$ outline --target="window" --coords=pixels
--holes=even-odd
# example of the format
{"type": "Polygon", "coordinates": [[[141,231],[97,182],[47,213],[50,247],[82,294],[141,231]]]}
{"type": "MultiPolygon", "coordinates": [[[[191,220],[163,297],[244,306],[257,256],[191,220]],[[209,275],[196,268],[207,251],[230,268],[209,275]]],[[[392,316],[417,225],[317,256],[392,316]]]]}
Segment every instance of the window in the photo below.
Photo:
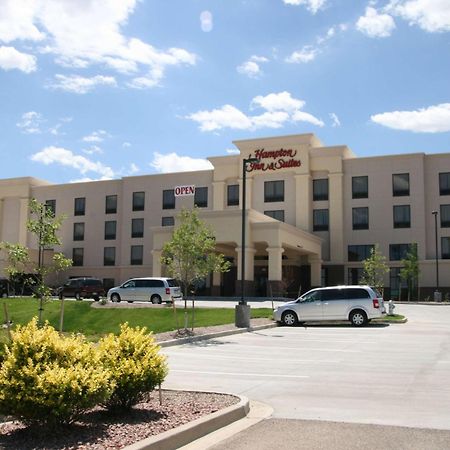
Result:
{"type": "Polygon", "coordinates": [[[264,211],[265,216],[266,215],[282,222],[284,222],[284,210],[270,210],[268,211],[264,211]]]}
{"type": "Polygon", "coordinates": [[[207,207],[208,203],[208,188],[206,187],[196,187],[195,191],[194,202],[195,206],[200,207],[207,207]]]}
{"type": "Polygon", "coordinates": [[[444,228],[450,227],[450,205],[441,205],[440,208],[440,217],[441,227],[444,228]]]}
{"type": "Polygon", "coordinates": [[[104,247],[104,266],[114,266],[115,264],[115,247],[104,247]]]}
{"type": "Polygon", "coordinates": [[[439,187],[440,195],[450,195],[450,172],[447,172],[443,173],[439,173],[439,187]]]}
{"type": "Polygon", "coordinates": [[[357,261],[359,262],[364,260],[370,257],[371,256],[371,252],[374,248],[374,245],[370,244],[371,245],[349,245],[348,248],[348,261],[357,261]]]}
{"type": "Polygon", "coordinates": [[[405,174],[393,174],[392,177],[393,196],[410,196],[409,175],[408,173],[403,173],[405,174]]]}
{"type": "Polygon", "coordinates": [[[450,237],[441,237],[441,258],[444,259],[450,259],[450,237]]]}
{"type": "Polygon", "coordinates": [[[361,284],[362,278],[363,278],[364,270],[363,268],[349,268],[348,271],[348,284],[351,285],[357,285],[361,284]]]}
{"type": "Polygon", "coordinates": [[[132,210],[135,211],[143,211],[145,207],[145,192],[133,192],[132,203],[132,210]]]}
{"type": "Polygon", "coordinates": [[[82,248],[73,248],[72,254],[73,266],[83,266],[84,253],[84,249],[82,248]]]}
{"type": "Polygon", "coordinates": [[[81,215],[85,215],[85,198],[75,198],[74,203],[74,215],[77,216],[81,215]]]}
{"type": "Polygon", "coordinates": [[[358,208],[353,208],[352,211],[352,217],[353,229],[355,230],[359,230],[368,229],[369,227],[369,212],[368,207],[360,207],[358,208]]]}
{"type": "Polygon", "coordinates": [[[56,213],[56,200],[46,200],[45,203],[46,209],[51,212],[54,217],[56,213]]]}
{"type": "Polygon", "coordinates": [[[389,283],[390,289],[390,297],[393,298],[399,298],[400,295],[401,283],[400,273],[401,269],[400,267],[392,267],[394,268],[390,268],[389,272],[390,284],[389,283]]]}
{"type": "Polygon", "coordinates": [[[131,237],[134,238],[142,238],[144,235],[144,219],[142,218],[138,218],[136,219],[132,219],[132,226],[131,237]]]}
{"type": "Polygon", "coordinates": [[[352,197],[353,199],[364,198],[368,198],[368,176],[355,176],[357,177],[352,177],[352,197]]]}
{"type": "Polygon", "coordinates": [[[162,217],[162,226],[174,226],[174,217],[172,216],[168,216],[166,217],[162,217]]]}
{"type": "Polygon", "coordinates": [[[105,221],[105,228],[104,239],[107,240],[115,240],[116,238],[116,234],[117,222],[115,221],[105,221]]]}
{"type": "Polygon", "coordinates": [[[113,214],[117,213],[117,195],[107,195],[105,199],[105,214],[113,214]]]}
{"type": "Polygon", "coordinates": [[[284,201],[284,180],[278,181],[266,181],[264,184],[264,202],[280,202],[284,201]]]}
{"type": "Polygon", "coordinates": [[[131,246],[131,251],[130,264],[133,265],[142,265],[143,263],[143,246],[141,245],[133,245],[135,246],[131,246]]]}
{"type": "Polygon", "coordinates": [[[394,228],[410,228],[411,224],[410,223],[410,205],[397,205],[393,207],[393,224],[394,228]]]}
{"type": "Polygon", "coordinates": [[[239,185],[228,185],[227,188],[227,206],[235,206],[239,205],[239,185]]]}
{"type": "Polygon", "coordinates": [[[172,189],[170,190],[163,190],[163,200],[162,209],[174,209],[175,207],[175,199],[174,190],[172,189]]]}
{"type": "Polygon", "coordinates": [[[328,231],[329,227],[329,213],[328,209],[315,209],[317,210],[313,210],[313,231],[328,231]]]}
{"type": "Polygon", "coordinates": [[[342,298],[347,299],[353,300],[360,299],[365,299],[370,298],[370,294],[369,293],[366,289],[353,288],[351,289],[342,289],[342,298]]]}
{"type": "Polygon", "coordinates": [[[313,180],[313,201],[319,201],[328,200],[328,179],[315,179],[317,180],[313,180]]]}
{"type": "Polygon", "coordinates": [[[73,240],[76,241],[83,241],[84,239],[84,234],[85,224],[83,223],[74,223],[73,230],[73,240]]]}
{"type": "Polygon", "coordinates": [[[389,259],[392,261],[399,261],[406,258],[408,252],[410,248],[410,244],[390,244],[389,247],[389,259]]]}
{"type": "Polygon", "coordinates": [[[106,292],[113,287],[115,287],[115,279],[113,278],[103,278],[103,286],[106,292]]]}

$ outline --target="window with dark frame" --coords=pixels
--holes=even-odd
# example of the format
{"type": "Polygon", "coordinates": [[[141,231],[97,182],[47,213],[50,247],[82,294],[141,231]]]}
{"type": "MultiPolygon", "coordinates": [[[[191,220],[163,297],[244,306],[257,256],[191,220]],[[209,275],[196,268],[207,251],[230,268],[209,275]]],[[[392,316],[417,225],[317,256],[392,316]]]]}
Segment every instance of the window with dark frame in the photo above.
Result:
{"type": "Polygon", "coordinates": [[[389,260],[394,261],[399,261],[406,258],[408,253],[410,249],[411,244],[390,244],[389,247],[389,260]]]}
{"type": "Polygon", "coordinates": [[[103,286],[106,292],[113,287],[115,287],[116,286],[114,278],[103,278],[103,286]]]}
{"type": "Polygon", "coordinates": [[[171,190],[163,190],[162,197],[162,209],[175,209],[175,202],[176,202],[175,198],[174,189],[169,189],[171,190]]]}
{"type": "Polygon", "coordinates": [[[348,261],[353,262],[359,262],[363,261],[371,256],[371,252],[374,248],[374,244],[369,244],[367,245],[349,245],[348,248],[348,261]]]}
{"type": "Polygon", "coordinates": [[[409,173],[404,173],[402,174],[393,174],[392,177],[392,182],[393,196],[409,196],[410,194],[410,188],[409,173]]]}
{"type": "Polygon", "coordinates": [[[117,213],[117,195],[107,195],[105,198],[105,214],[113,214],[117,213]]]}
{"type": "Polygon", "coordinates": [[[46,209],[51,212],[54,217],[56,213],[56,200],[52,199],[53,200],[46,200],[45,203],[46,209]]]}
{"type": "Polygon", "coordinates": [[[134,218],[136,219],[132,219],[131,233],[131,237],[134,238],[142,238],[144,235],[144,219],[142,218],[134,218]]]}
{"type": "Polygon", "coordinates": [[[368,198],[368,176],[354,176],[356,177],[352,177],[352,198],[355,199],[364,198],[368,198]]]}
{"type": "Polygon", "coordinates": [[[391,298],[399,298],[400,293],[401,281],[400,274],[401,268],[399,267],[391,267],[389,270],[390,290],[390,294],[391,298]]]}
{"type": "Polygon", "coordinates": [[[440,205],[440,224],[442,228],[446,228],[450,227],[450,204],[446,204],[444,205],[440,205]]]}
{"type": "Polygon", "coordinates": [[[85,215],[85,210],[86,200],[83,196],[83,198],[75,198],[74,201],[74,215],[76,216],[85,215]]]}
{"type": "Polygon", "coordinates": [[[83,223],[74,223],[73,226],[73,240],[76,241],[83,241],[84,239],[85,228],[85,224],[83,223]]]}
{"type": "Polygon", "coordinates": [[[264,202],[284,202],[284,180],[278,180],[276,181],[266,181],[264,184],[264,202]]]}
{"type": "Polygon", "coordinates": [[[72,256],[73,266],[83,266],[84,261],[84,249],[82,248],[73,248],[72,251],[72,256]]]}
{"type": "Polygon", "coordinates": [[[317,180],[313,180],[313,201],[327,201],[329,196],[329,188],[328,179],[315,179],[317,180]]]}
{"type": "Polygon", "coordinates": [[[104,239],[107,240],[115,240],[116,238],[117,222],[115,221],[105,221],[104,239]]]}
{"type": "Polygon", "coordinates": [[[104,266],[114,266],[115,264],[115,258],[116,248],[114,247],[104,247],[104,260],[103,262],[104,266]]]}
{"type": "Polygon", "coordinates": [[[450,259],[450,237],[441,237],[441,258],[444,259],[450,259]]]}
{"type": "Polygon", "coordinates": [[[356,208],[352,208],[352,220],[353,230],[362,230],[369,229],[369,211],[368,207],[360,207],[356,208]]]}
{"type": "Polygon", "coordinates": [[[141,191],[139,192],[133,192],[132,199],[132,210],[135,211],[143,211],[145,208],[145,192],[141,191]]]}
{"type": "Polygon", "coordinates": [[[165,216],[167,217],[162,217],[162,220],[161,225],[164,226],[174,226],[174,217],[172,216],[165,216]]]}
{"type": "Polygon", "coordinates": [[[233,185],[228,185],[227,188],[227,206],[238,206],[239,204],[239,186],[240,185],[237,184],[233,185]]]}
{"type": "Polygon", "coordinates": [[[208,205],[208,188],[206,187],[196,187],[195,190],[194,201],[194,205],[200,208],[209,206],[208,205]]]}
{"type": "Polygon", "coordinates": [[[351,285],[360,285],[363,278],[364,273],[364,269],[361,267],[357,267],[359,268],[348,268],[348,284],[351,285]]]}
{"type": "Polygon", "coordinates": [[[313,231],[328,231],[329,227],[329,210],[327,209],[316,209],[314,210],[313,211],[313,231]]]}
{"type": "Polygon", "coordinates": [[[142,265],[143,263],[143,246],[141,245],[133,245],[132,247],[131,245],[130,260],[130,264],[133,265],[142,265]]]}
{"type": "Polygon", "coordinates": [[[280,221],[283,222],[285,221],[285,214],[284,210],[267,210],[269,211],[264,211],[264,214],[275,219],[280,221]]]}
{"type": "Polygon", "coordinates": [[[395,205],[393,208],[393,228],[411,228],[410,205],[395,205]]]}
{"type": "Polygon", "coordinates": [[[442,173],[439,173],[439,189],[440,195],[450,195],[450,172],[446,172],[442,173]]]}

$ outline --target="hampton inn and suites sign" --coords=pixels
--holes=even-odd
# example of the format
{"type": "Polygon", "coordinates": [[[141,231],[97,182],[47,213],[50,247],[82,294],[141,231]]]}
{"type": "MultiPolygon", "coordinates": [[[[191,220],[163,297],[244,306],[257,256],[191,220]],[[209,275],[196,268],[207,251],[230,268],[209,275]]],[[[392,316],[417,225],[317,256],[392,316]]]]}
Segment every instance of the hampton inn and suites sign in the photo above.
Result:
{"type": "Polygon", "coordinates": [[[301,165],[301,160],[295,156],[297,156],[297,150],[280,148],[282,149],[270,150],[259,149],[255,151],[255,155],[250,154],[249,158],[256,158],[259,162],[253,162],[248,165],[248,172],[256,171],[279,170],[277,169],[300,167],[301,165]]]}

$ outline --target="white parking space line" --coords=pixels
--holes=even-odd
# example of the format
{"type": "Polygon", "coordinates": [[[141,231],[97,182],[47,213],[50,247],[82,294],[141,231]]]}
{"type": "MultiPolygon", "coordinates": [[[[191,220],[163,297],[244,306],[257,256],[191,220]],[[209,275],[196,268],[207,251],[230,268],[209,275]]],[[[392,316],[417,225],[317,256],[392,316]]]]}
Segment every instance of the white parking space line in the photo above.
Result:
{"type": "MultiPolygon", "coordinates": [[[[326,348],[310,347],[288,346],[287,345],[282,347],[278,346],[254,345],[242,344],[242,348],[246,349],[249,348],[265,349],[268,351],[278,350],[287,351],[295,350],[298,351],[333,352],[356,353],[361,353],[364,351],[360,350],[341,349],[335,348],[326,348]]],[[[353,344],[355,343],[349,340],[348,344],[353,344]]]]}
{"type": "Polygon", "coordinates": [[[171,372],[184,373],[192,374],[209,375],[235,376],[241,377],[243,376],[260,377],[264,377],[275,378],[273,377],[282,378],[300,378],[304,379],[310,377],[307,375],[296,375],[274,374],[266,374],[254,373],[232,372],[225,372],[203,371],[196,371],[180,370],[172,369],[171,372]]]}

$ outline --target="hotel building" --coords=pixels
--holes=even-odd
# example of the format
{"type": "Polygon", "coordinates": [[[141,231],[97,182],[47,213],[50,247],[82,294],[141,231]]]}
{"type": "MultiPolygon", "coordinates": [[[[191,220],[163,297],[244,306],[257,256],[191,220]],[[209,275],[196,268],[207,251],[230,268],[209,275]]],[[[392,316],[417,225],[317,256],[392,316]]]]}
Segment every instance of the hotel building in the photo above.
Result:
{"type": "MultiPolygon", "coordinates": [[[[65,184],[55,184],[29,177],[0,180],[0,240],[37,248],[26,228],[29,199],[33,197],[67,217],[59,233],[63,244],[56,250],[73,259],[73,267],[52,280],[55,285],[72,276],[94,276],[103,279],[106,287],[119,284],[131,277],[164,275],[160,260],[162,246],[170,237],[182,208],[198,207],[200,218],[210,225],[216,238],[217,248],[232,262],[232,270],[223,274],[212,274],[199,289],[199,294],[231,296],[240,294],[241,278],[241,252],[245,252],[244,281],[248,295],[295,295],[315,286],[346,284],[357,284],[362,274],[362,261],[370,255],[370,250],[376,243],[387,260],[389,271],[385,277],[386,298],[399,298],[401,260],[412,242],[418,244],[421,296],[431,296],[436,287],[436,246],[441,292],[450,292],[450,153],[432,154],[419,153],[358,158],[346,145],[326,146],[313,134],[296,135],[234,141],[241,154],[208,158],[214,169],[204,171],[136,176],[114,180],[65,184]],[[241,248],[242,160],[257,157],[259,162],[247,164],[246,185],[246,247],[241,248]],[[190,195],[180,195],[182,185],[190,195]],[[437,210],[437,228],[433,212],[437,210]]],[[[2,258],[0,265],[2,271],[6,262],[2,258]]]]}

